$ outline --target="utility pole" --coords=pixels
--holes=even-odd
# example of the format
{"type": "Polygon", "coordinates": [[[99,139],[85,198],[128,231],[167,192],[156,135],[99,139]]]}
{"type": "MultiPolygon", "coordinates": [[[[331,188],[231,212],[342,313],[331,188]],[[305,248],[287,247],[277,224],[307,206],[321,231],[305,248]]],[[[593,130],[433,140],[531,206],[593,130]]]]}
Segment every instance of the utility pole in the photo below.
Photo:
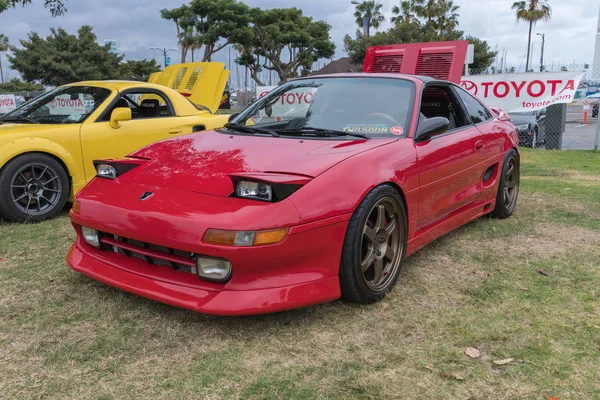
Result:
{"type": "Polygon", "coordinates": [[[545,39],[545,33],[539,34],[541,33],[538,33],[536,34],[542,38],[542,44],[540,60],[540,72],[544,72],[544,57],[545,39]]]}
{"type": "Polygon", "coordinates": [[[153,47],[152,50],[156,50],[162,53],[163,55],[164,60],[164,64],[165,68],[168,66],[167,63],[167,57],[169,52],[172,51],[178,51],[177,49],[173,49],[159,48],[153,47]]]}

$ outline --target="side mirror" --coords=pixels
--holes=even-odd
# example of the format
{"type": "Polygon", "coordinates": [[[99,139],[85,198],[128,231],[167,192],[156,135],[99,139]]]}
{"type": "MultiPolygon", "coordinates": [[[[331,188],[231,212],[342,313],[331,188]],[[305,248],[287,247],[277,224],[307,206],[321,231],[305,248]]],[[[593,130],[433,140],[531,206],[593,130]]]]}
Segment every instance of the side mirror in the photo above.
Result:
{"type": "Polygon", "coordinates": [[[427,118],[419,122],[417,132],[414,140],[417,142],[425,141],[430,139],[435,136],[445,133],[449,130],[450,124],[449,119],[442,117],[434,117],[430,118],[427,118]]]}
{"type": "Polygon", "coordinates": [[[123,107],[119,107],[112,111],[109,124],[114,129],[120,128],[120,122],[124,121],[128,121],[132,119],[132,113],[130,108],[123,107]]]}
{"type": "Polygon", "coordinates": [[[233,121],[233,119],[234,119],[241,113],[237,112],[239,113],[234,113],[229,116],[228,121],[229,122],[233,121]]]}

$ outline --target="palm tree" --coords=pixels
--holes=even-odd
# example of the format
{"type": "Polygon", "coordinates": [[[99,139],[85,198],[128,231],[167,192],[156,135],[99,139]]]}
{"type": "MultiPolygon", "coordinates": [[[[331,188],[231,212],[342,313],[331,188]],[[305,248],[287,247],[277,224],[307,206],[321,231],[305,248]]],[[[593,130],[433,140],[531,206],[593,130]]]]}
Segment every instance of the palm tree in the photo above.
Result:
{"type": "Polygon", "coordinates": [[[545,22],[551,19],[551,8],[546,0],[522,0],[513,2],[512,9],[516,11],[516,18],[517,22],[522,21],[529,23],[529,30],[527,52],[526,71],[529,71],[529,65],[531,45],[532,26],[541,20],[545,22]]]}
{"type": "Polygon", "coordinates": [[[397,25],[404,24],[409,24],[415,20],[416,16],[414,12],[415,10],[415,0],[404,0],[400,2],[400,7],[395,5],[392,9],[392,13],[397,16],[391,17],[391,22],[397,25]]]}
{"type": "Polygon", "coordinates": [[[437,15],[437,20],[435,24],[440,33],[454,30],[458,25],[458,19],[459,15],[457,11],[461,7],[453,5],[453,0],[439,0],[437,5],[435,11],[437,15]]]}
{"type": "Polygon", "coordinates": [[[3,72],[2,63],[2,54],[10,49],[9,38],[2,34],[0,34],[0,79],[3,84],[4,82],[3,72]]]}
{"type": "Polygon", "coordinates": [[[380,24],[384,22],[385,18],[381,12],[382,4],[381,4],[374,0],[366,0],[361,2],[354,0],[350,3],[355,5],[355,11],[354,16],[356,20],[357,25],[362,28],[366,19],[367,24],[367,32],[366,36],[370,36],[370,28],[372,27],[377,30],[379,28],[380,24]]]}
{"type": "Polygon", "coordinates": [[[426,19],[426,24],[430,26],[435,18],[437,18],[438,6],[438,0],[415,0],[414,8],[417,16],[426,19]]]}

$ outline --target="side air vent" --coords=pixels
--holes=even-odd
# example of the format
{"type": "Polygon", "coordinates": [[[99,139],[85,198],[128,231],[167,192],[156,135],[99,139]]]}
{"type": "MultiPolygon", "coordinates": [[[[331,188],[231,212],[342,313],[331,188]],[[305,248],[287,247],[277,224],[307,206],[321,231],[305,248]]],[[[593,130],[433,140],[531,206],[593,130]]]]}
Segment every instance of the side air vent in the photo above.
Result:
{"type": "Polygon", "coordinates": [[[184,78],[188,68],[186,67],[187,68],[182,68],[178,70],[176,78],[173,84],[172,89],[177,90],[179,90],[179,86],[180,86],[184,78]]]}
{"type": "Polygon", "coordinates": [[[376,73],[400,73],[401,71],[403,60],[403,55],[388,55],[384,56],[375,56],[371,72],[376,73]]]}
{"type": "Polygon", "coordinates": [[[454,53],[447,52],[449,53],[420,53],[416,71],[417,75],[429,76],[441,80],[449,80],[450,76],[450,72],[453,60],[454,53]]]}
{"type": "Polygon", "coordinates": [[[196,84],[196,83],[204,68],[200,67],[195,67],[189,79],[186,84],[185,89],[186,92],[191,92],[196,84]]]}
{"type": "Polygon", "coordinates": [[[461,79],[469,41],[459,41],[416,43],[380,46],[372,46],[367,49],[363,66],[363,72],[372,73],[397,73],[419,75],[459,83],[461,79]]]}

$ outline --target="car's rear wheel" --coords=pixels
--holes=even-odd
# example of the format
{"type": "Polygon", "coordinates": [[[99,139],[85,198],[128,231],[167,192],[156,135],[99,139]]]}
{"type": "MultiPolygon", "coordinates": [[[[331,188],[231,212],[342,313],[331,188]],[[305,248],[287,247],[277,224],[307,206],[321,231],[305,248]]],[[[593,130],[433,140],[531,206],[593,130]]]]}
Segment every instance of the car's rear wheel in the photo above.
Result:
{"type": "Polygon", "coordinates": [[[371,303],[382,299],[394,285],[398,277],[406,250],[407,225],[405,208],[402,199],[394,187],[383,185],[372,190],[363,200],[354,213],[349,223],[345,238],[340,269],[340,285],[343,300],[361,303],[371,303]]]}
{"type": "Polygon", "coordinates": [[[496,204],[491,216],[498,218],[503,219],[510,217],[513,213],[516,207],[519,192],[520,178],[520,167],[518,155],[514,149],[510,149],[505,156],[504,160],[497,193],[496,204]]]}
{"type": "Polygon", "coordinates": [[[27,221],[36,222],[54,217],[63,209],[69,196],[70,187],[67,173],[64,169],[56,160],[49,156],[37,153],[31,153],[16,158],[5,165],[0,174],[0,216],[9,220],[23,222],[27,221]]]}

